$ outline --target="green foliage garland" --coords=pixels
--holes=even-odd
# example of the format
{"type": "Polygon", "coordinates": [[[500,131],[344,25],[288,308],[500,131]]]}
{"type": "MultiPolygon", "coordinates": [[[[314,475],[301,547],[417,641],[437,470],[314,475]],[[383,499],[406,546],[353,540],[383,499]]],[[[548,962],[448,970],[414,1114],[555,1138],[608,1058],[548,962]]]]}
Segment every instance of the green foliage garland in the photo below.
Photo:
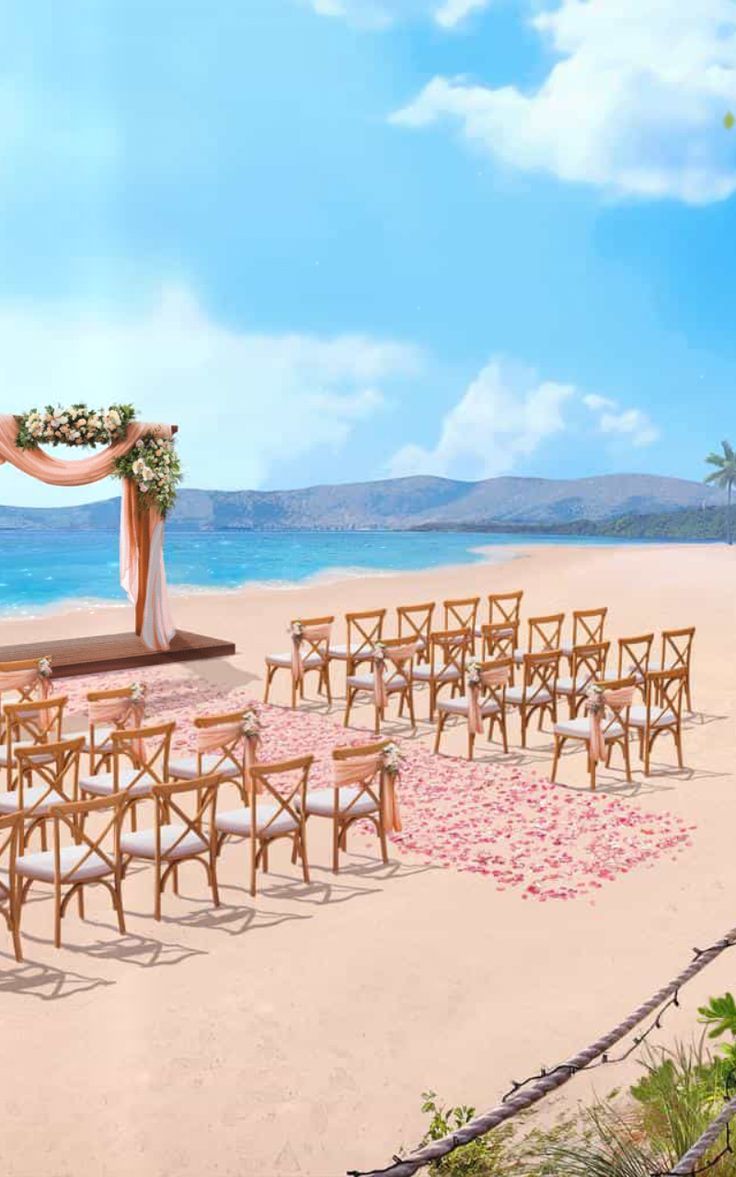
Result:
{"type": "Polygon", "coordinates": [[[92,408],[81,402],[67,407],[48,405],[43,410],[35,408],[17,417],[18,431],[16,442],[18,448],[25,450],[36,449],[42,444],[51,445],[85,446],[110,445],[125,436],[129,422],[135,418],[135,410],[131,404],[116,404],[106,408],[92,408]]]}

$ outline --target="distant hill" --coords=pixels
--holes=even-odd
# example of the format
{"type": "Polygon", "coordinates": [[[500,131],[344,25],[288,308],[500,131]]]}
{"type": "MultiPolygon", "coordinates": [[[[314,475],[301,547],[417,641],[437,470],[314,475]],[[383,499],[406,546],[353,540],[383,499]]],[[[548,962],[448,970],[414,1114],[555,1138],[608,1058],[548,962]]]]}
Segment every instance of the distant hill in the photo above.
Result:
{"type": "MultiPolygon", "coordinates": [[[[417,477],[281,491],[232,491],[181,490],[169,526],[202,530],[244,529],[249,530],[314,529],[318,530],[407,529],[428,526],[506,524],[542,525],[548,529],[585,520],[594,523],[616,518],[655,515],[722,504],[722,494],[698,482],[645,474],[622,474],[568,480],[504,477],[470,483],[433,477],[417,477]]],[[[37,509],[0,506],[0,528],[46,529],[50,528],[97,529],[118,527],[119,498],[82,506],[37,509]]]]}
{"type": "Polygon", "coordinates": [[[708,506],[704,508],[679,508],[673,511],[642,515],[628,514],[598,521],[580,520],[568,523],[547,525],[541,524],[512,523],[494,520],[481,521],[470,524],[423,524],[412,530],[429,531],[466,531],[525,535],[536,534],[552,534],[556,536],[595,536],[628,539],[684,541],[726,541],[728,534],[727,507],[708,506]]]}

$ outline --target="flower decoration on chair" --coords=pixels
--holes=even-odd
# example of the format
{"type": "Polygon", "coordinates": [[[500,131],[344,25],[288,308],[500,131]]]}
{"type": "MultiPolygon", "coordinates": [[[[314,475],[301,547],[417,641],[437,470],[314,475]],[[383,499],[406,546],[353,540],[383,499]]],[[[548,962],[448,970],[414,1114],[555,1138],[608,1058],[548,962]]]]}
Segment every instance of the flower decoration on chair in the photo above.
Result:
{"type": "Polygon", "coordinates": [[[399,746],[395,742],[390,742],[383,750],[383,768],[388,775],[394,777],[399,774],[401,767],[401,763],[404,758],[399,746]]]}
{"type": "Polygon", "coordinates": [[[146,692],[146,687],[144,683],[140,682],[135,682],[131,684],[130,691],[130,700],[133,705],[139,705],[144,704],[146,692]]]}
{"type": "Polygon", "coordinates": [[[173,440],[149,433],[139,440],[129,452],[116,460],[114,473],[117,477],[130,479],[136,486],[145,508],[156,508],[165,517],[174,504],[178,485],[182,478],[182,468],[173,440]]]}
{"type": "Polygon", "coordinates": [[[53,671],[51,657],[45,656],[38,660],[38,672],[41,677],[48,679],[52,677],[53,671]]]}
{"type": "Polygon", "coordinates": [[[586,711],[588,715],[595,716],[595,715],[602,716],[605,711],[605,702],[602,689],[599,686],[595,685],[588,688],[586,692],[586,711]]]}
{"type": "Polygon", "coordinates": [[[480,686],[481,682],[481,664],[479,660],[475,659],[470,659],[467,664],[466,671],[467,684],[472,687],[480,686]]]}
{"type": "Polygon", "coordinates": [[[135,408],[128,404],[116,404],[106,408],[91,408],[82,402],[66,407],[49,405],[42,409],[35,408],[17,417],[18,429],[16,445],[23,450],[35,449],[44,444],[54,446],[64,445],[76,447],[86,446],[109,445],[124,438],[129,422],[135,418],[135,408]]]}
{"type": "Polygon", "coordinates": [[[243,736],[247,739],[259,739],[261,728],[259,717],[254,707],[251,706],[245,710],[242,722],[242,730],[243,736]]]}

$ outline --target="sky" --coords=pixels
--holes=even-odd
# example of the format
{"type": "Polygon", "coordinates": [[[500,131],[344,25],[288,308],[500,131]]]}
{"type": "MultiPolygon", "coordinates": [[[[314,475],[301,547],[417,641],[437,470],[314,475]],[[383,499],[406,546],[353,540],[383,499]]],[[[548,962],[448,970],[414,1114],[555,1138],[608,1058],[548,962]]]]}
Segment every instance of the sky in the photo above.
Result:
{"type": "MultiPolygon", "coordinates": [[[[510,474],[558,478],[634,470],[702,479],[704,455],[734,430],[736,134],[723,128],[724,114],[736,106],[736,0],[370,0],[64,0],[0,0],[0,412],[22,412],[40,404],[133,402],[142,420],[177,422],[187,485],[223,489],[290,487],[424,473],[466,479],[510,474]]],[[[4,467],[0,475],[0,503],[61,506],[117,493],[106,483],[74,491],[48,488],[4,467]]]]}

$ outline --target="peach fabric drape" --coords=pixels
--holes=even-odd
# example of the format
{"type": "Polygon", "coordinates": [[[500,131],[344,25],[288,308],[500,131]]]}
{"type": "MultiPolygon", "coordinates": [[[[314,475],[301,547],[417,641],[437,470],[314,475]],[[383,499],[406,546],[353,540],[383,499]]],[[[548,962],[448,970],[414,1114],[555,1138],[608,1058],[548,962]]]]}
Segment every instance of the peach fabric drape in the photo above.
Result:
{"type": "MultiPolygon", "coordinates": [[[[138,490],[130,480],[124,478],[122,492],[120,546],[121,584],[135,608],[136,616],[135,630],[150,649],[168,649],[175,630],[169,611],[163,553],[164,522],[157,510],[139,510],[138,490]]],[[[129,423],[124,439],[83,460],[65,461],[53,457],[41,449],[21,450],[16,446],[17,422],[13,415],[0,414],[0,464],[6,462],[47,484],[62,486],[86,485],[112,475],[116,459],[126,454],[146,433],[171,438],[171,426],[134,422],[129,423]]]]}
{"type": "MultiPolygon", "coordinates": [[[[603,729],[603,714],[598,708],[589,712],[590,724],[590,757],[592,761],[597,762],[603,760],[606,754],[606,733],[610,725],[603,729]]],[[[601,697],[604,704],[613,711],[612,722],[617,722],[616,713],[630,706],[633,701],[634,687],[625,687],[615,690],[609,690],[602,692],[601,697]]]]}
{"type": "Polygon", "coordinates": [[[467,717],[469,730],[472,734],[479,735],[483,733],[483,722],[481,692],[481,687],[500,687],[507,684],[510,678],[510,667],[505,667],[488,669],[480,672],[480,681],[475,684],[469,684],[468,693],[468,708],[467,717]]]}
{"type": "Polygon", "coordinates": [[[300,633],[292,634],[292,641],[291,662],[292,674],[296,683],[301,683],[304,676],[304,666],[301,651],[302,642],[306,640],[316,644],[320,641],[325,640],[329,643],[331,632],[331,624],[304,626],[300,633]]]}
{"type": "Polygon", "coordinates": [[[399,833],[403,829],[400,816],[396,786],[396,774],[389,773],[384,766],[382,752],[371,756],[357,757],[333,762],[334,785],[336,789],[349,785],[358,785],[367,783],[375,774],[380,772],[380,800],[383,824],[387,831],[399,833]]]}

